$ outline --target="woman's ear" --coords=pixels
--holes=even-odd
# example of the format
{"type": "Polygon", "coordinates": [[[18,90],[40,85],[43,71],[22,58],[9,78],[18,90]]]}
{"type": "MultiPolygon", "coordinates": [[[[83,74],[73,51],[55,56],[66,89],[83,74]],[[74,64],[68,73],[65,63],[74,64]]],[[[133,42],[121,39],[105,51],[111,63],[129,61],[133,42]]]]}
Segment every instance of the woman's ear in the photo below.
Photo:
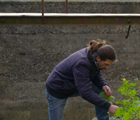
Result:
{"type": "Polygon", "coordinates": [[[101,60],[99,56],[96,57],[97,62],[100,62],[101,60]]]}

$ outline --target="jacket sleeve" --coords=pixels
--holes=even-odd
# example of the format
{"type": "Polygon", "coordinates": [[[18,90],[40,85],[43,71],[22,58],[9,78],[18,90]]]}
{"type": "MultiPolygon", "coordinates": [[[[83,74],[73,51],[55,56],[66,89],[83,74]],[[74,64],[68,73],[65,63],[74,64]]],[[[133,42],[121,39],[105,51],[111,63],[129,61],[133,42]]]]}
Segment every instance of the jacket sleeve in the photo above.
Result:
{"type": "Polygon", "coordinates": [[[102,98],[97,95],[92,89],[92,88],[90,80],[90,71],[89,67],[91,66],[86,65],[84,59],[83,61],[81,60],[77,62],[73,69],[73,73],[75,82],[75,85],[82,98],[97,106],[108,110],[111,104],[102,98]]]}
{"type": "Polygon", "coordinates": [[[92,83],[95,84],[98,88],[103,89],[101,88],[105,85],[108,85],[109,87],[109,84],[103,77],[100,72],[99,70],[93,79],[92,78],[92,83]]]}

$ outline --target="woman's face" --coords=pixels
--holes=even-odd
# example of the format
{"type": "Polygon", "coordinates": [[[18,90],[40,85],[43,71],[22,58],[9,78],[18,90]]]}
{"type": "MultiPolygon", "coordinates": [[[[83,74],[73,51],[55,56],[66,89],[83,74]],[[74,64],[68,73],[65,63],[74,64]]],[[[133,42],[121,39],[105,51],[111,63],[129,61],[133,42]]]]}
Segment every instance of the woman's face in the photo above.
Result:
{"type": "Polygon", "coordinates": [[[100,57],[98,55],[96,59],[99,65],[99,68],[100,70],[109,69],[110,65],[112,65],[113,61],[108,59],[104,61],[100,59],[100,57]]]}

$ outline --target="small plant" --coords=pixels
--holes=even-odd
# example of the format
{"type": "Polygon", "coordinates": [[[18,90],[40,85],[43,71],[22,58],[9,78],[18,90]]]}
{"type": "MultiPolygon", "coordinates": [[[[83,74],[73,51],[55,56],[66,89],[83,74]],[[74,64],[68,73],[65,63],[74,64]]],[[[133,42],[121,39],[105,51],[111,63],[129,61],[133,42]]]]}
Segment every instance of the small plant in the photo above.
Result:
{"type": "MultiPolygon", "coordinates": [[[[112,102],[111,101],[115,99],[115,97],[111,95],[110,97],[106,97],[105,92],[104,91],[100,93],[99,96],[112,104],[112,102]]],[[[109,114],[109,112],[106,113],[109,114]]]]}
{"type": "Polygon", "coordinates": [[[41,50],[45,50],[46,48],[47,47],[43,46],[42,45],[41,50]]]}
{"type": "Polygon", "coordinates": [[[26,55],[26,53],[24,52],[20,52],[19,55],[26,55]]]}
{"type": "Polygon", "coordinates": [[[115,113],[114,115],[115,117],[120,119],[121,120],[140,120],[140,97],[139,99],[140,95],[140,81],[137,79],[136,78],[134,83],[130,83],[130,80],[126,80],[125,78],[121,79],[123,80],[123,85],[117,90],[124,96],[124,100],[120,100],[115,102],[117,104],[119,104],[123,107],[118,108],[115,113]]]}
{"type": "Polygon", "coordinates": [[[101,97],[111,103],[112,102],[110,101],[115,99],[115,97],[111,95],[110,97],[106,97],[105,92],[102,92],[98,95],[101,97]]]}

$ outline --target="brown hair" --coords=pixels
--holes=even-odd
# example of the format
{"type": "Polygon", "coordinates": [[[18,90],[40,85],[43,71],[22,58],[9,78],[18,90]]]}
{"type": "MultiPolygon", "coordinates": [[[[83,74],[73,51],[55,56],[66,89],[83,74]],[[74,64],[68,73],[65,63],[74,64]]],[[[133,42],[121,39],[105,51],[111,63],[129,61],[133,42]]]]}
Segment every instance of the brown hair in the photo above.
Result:
{"type": "Polygon", "coordinates": [[[89,46],[89,49],[93,51],[94,52],[95,52],[102,46],[106,44],[106,41],[102,41],[98,39],[98,41],[93,40],[91,41],[90,42],[88,46],[89,46]]]}
{"type": "Polygon", "coordinates": [[[106,61],[104,60],[110,59],[108,60],[116,61],[116,53],[113,47],[109,45],[106,45],[106,41],[97,40],[99,41],[97,41],[93,40],[88,44],[90,45],[88,45],[90,50],[94,52],[96,55],[97,56],[99,56],[101,60],[106,61]]]}

